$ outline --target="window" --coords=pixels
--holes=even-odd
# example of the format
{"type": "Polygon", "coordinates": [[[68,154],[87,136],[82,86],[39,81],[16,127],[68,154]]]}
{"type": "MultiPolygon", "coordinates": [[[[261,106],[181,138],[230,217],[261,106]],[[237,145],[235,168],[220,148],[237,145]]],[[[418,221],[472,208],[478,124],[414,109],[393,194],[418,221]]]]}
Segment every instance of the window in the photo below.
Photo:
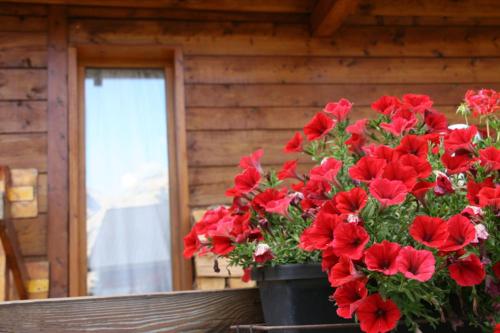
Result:
{"type": "Polygon", "coordinates": [[[90,46],[70,50],[70,226],[70,295],[111,295],[156,292],[191,288],[190,264],[182,259],[182,236],[189,228],[187,201],[187,162],[185,156],[183,101],[180,97],[182,70],[173,65],[177,52],[152,46],[149,53],[143,48],[126,47],[126,51],[119,47],[90,46]],[[73,88],[77,93],[71,94],[73,88]]]}

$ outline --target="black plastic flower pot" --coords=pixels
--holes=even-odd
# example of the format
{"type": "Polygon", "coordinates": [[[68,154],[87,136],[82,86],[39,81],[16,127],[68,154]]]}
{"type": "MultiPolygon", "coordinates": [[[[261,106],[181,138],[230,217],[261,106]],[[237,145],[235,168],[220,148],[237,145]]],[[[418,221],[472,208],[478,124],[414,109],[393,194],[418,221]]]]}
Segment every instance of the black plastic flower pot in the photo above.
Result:
{"type": "MultiPolygon", "coordinates": [[[[259,287],[264,316],[266,325],[278,326],[347,323],[351,322],[337,316],[336,308],[329,298],[333,291],[328,281],[326,273],[321,270],[321,264],[290,264],[254,269],[252,273],[252,279],[256,281],[259,287]]],[[[295,330],[283,330],[287,332],[295,332],[295,330]]],[[[342,332],[350,332],[345,328],[342,332]]],[[[357,333],[360,330],[352,330],[357,333]]],[[[299,332],[306,332],[304,329],[299,332]]],[[[320,332],[318,329],[313,332],[320,332]]]]}

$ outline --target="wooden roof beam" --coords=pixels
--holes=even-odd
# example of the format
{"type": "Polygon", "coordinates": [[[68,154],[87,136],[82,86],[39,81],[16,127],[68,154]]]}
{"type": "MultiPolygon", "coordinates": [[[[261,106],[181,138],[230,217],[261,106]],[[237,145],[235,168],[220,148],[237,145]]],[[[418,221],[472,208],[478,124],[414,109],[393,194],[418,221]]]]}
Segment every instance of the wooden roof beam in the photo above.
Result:
{"type": "Polygon", "coordinates": [[[358,5],[358,0],[319,0],[311,14],[310,22],[312,34],[319,37],[327,37],[333,35],[338,29],[340,27],[347,16],[354,13],[358,5]]]}

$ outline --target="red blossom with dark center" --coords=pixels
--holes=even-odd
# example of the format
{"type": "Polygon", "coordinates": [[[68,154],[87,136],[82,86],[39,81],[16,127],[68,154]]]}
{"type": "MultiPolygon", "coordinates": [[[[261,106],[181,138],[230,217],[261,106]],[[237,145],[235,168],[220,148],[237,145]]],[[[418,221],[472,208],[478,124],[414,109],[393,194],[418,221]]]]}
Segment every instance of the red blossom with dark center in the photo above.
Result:
{"type": "Polygon", "coordinates": [[[409,230],[410,235],[418,242],[427,246],[434,248],[438,248],[442,246],[447,240],[449,235],[448,230],[448,226],[446,221],[440,218],[420,215],[415,218],[409,230]]]}
{"type": "Polygon", "coordinates": [[[368,333],[384,333],[393,330],[396,326],[401,316],[401,314],[396,304],[391,299],[383,300],[379,293],[365,297],[361,303],[360,303],[356,312],[362,331],[368,333]]]}
{"type": "Polygon", "coordinates": [[[366,265],[369,270],[376,271],[380,272],[386,275],[394,275],[398,273],[398,269],[396,263],[396,259],[399,253],[401,246],[397,243],[390,242],[385,240],[380,243],[376,243],[366,250],[364,260],[366,265]]]}
{"type": "Polygon", "coordinates": [[[297,168],[298,160],[289,160],[291,161],[287,161],[284,163],[282,168],[277,174],[279,180],[282,180],[290,178],[298,178],[297,172],[297,168]]]}
{"type": "Polygon", "coordinates": [[[495,188],[484,188],[480,190],[478,194],[479,202],[479,203],[482,208],[487,207],[492,207],[495,212],[498,212],[500,209],[500,186],[496,186],[495,188]]]}
{"type": "Polygon", "coordinates": [[[337,102],[331,102],[326,105],[323,110],[326,113],[331,114],[334,119],[339,122],[346,120],[349,113],[352,107],[352,103],[348,100],[344,98],[342,98],[337,102]]]}
{"type": "Polygon", "coordinates": [[[379,113],[386,115],[390,115],[395,112],[398,108],[400,108],[402,104],[401,102],[397,97],[393,96],[382,96],[376,101],[371,105],[372,109],[378,112],[379,113]]]}
{"type": "MultiPolygon", "coordinates": [[[[236,193],[240,194],[244,194],[250,192],[258,187],[261,176],[256,168],[251,167],[251,168],[246,169],[241,173],[234,178],[235,185],[234,189],[236,193]]],[[[233,194],[230,192],[226,192],[226,194],[233,194]]]]}
{"type": "Polygon", "coordinates": [[[397,261],[397,265],[398,269],[406,278],[413,279],[423,282],[427,281],[432,278],[435,270],[435,259],[431,251],[425,250],[418,250],[410,246],[406,246],[401,249],[398,256],[397,261]]]}
{"type": "Polygon", "coordinates": [[[423,158],[427,158],[428,152],[428,145],[426,140],[420,136],[414,135],[406,135],[401,141],[399,146],[395,149],[402,155],[407,154],[412,154],[423,158]]]}
{"type": "Polygon", "coordinates": [[[254,152],[251,155],[242,157],[240,160],[239,166],[244,169],[254,168],[261,173],[262,173],[261,163],[261,159],[264,153],[263,149],[259,149],[254,152]]]}
{"type": "Polygon", "coordinates": [[[194,228],[183,238],[184,244],[184,249],[183,254],[186,259],[193,257],[193,256],[199,249],[201,245],[197,234],[195,228],[194,228]]]}
{"type": "Polygon", "coordinates": [[[425,95],[415,94],[405,94],[402,98],[403,102],[409,107],[410,107],[412,111],[418,113],[422,113],[422,114],[426,111],[431,109],[433,105],[433,101],[431,100],[429,96],[425,95]]]}
{"type": "Polygon", "coordinates": [[[484,280],[486,273],[483,265],[475,254],[471,254],[466,257],[460,259],[456,261],[448,267],[448,270],[451,278],[455,280],[457,284],[463,287],[478,285],[484,280]]]}
{"type": "Polygon", "coordinates": [[[447,240],[440,248],[441,251],[445,251],[447,252],[460,250],[469,244],[474,240],[476,234],[474,226],[470,220],[461,214],[458,214],[451,217],[447,222],[449,235],[447,240]]]}
{"type": "Polygon", "coordinates": [[[432,172],[432,167],[426,158],[422,158],[414,155],[407,154],[400,157],[399,161],[401,165],[413,168],[416,173],[418,178],[427,178],[432,172]]]}
{"type": "Polygon", "coordinates": [[[343,220],[340,216],[321,212],[317,215],[315,220],[309,227],[305,229],[300,237],[299,247],[307,251],[322,250],[326,249],[332,242],[334,238],[334,232],[337,226],[342,223],[343,220]]]}
{"type": "Polygon", "coordinates": [[[376,147],[373,151],[372,157],[385,160],[388,163],[398,160],[400,155],[395,149],[388,146],[382,145],[376,147]]]}
{"type": "Polygon", "coordinates": [[[409,191],[413,188],[417,181],[417,172],[412,167],[404,165],[398,161],[394,161],[387,164],[382,175],[382,178],[390,180],[398,180],[404,183],[408,191],[409,191]]]}
{"type": "Polygon", "coordinates": [[[368,199],[367,193],[362,188],[356,187],[351,190],[337,193],[333,199],[335,203],[336,207],[341,213],[348,214],[359,214],[361,210],[365,207],[368,199]]]}
{"type": "Polygon", "coordinates": [[[322,251],[321,255],[322,261],[321,266],[322,264],[322,271],[327,272],[336,264],[339,262],[339,257],[335,255],[334,251],[331,247],[327,247],[322,251]]]}
{"type": "Polygon", "coordinates": [[[380,178],[382,174],[387,163],[384,160],[371,157],[362,157],[356,164],[349,169],[349,173],[351,178],[359,181],[368,183],[377,178],[380,178]]]}
{"type": "Polygon", "coordinates": [[[315,140],[321,138],[333,129],[335,125],[334,121],[323,113],[317,113],[308,124],[304,127],[304,132],[306,136],[309,141],[315,140]]]}
{"type": "Polygon", "coordinates": [[[284,191],[279,191],[274,188],[270,188],[256,195],[253,199],[251,203],[252,208],[256,210],[258,213],[263,214],[266,209],[267,204],[272,201],[282,199],[286,196],[286,190],[284,191]]]}
{"type": "Polygon", "coordinates": [[[427,127],[429,133],[440,133],[444,134],[448,132],[448,123],[447,119],[445,115],[435,111],[431,111],[427,110],[424,115],[424,121],[427,127]]]}
{"type": "Polygon", "coordinates": [[[224,236],[213,236],[212,239],[212,252],[218,255],[219,255],[223,256],[228,254],[234,250],[235,246],[231,238],[224,236]]]}
{"type": "Polygon", "coordinates": [[[455,174],[462,173],[467,171],[473,159],[471,159],[468,153],[462,153],[458,152],[453,154],[446,152],[442,155],[441,160],[446,168],[446,172],[450,175],[455,174]]]}
{"type": "Polygon", "coordinates": [[[361,273],[357,272],[351,259],[344,257],[340,257],[338,262],[330,269],[328,277],[330,283],[332,287],[338,287],[349,282],[359,279],[363,276],[361,273]]]}
{"type": "Polygon", "coordinates": [[[332,296],[336,303],[337,307],[337,314],[341,317],[346,319],[350,319],[362,300],[368,295],[368,291],[366,287],[366,281],[362,279],[349,282],[337,288],[332,296]]]}
{"type": "Polygon", "coordinates": [[[413,118],[409,120],[402,117],[394,117],[391,121],[390,123],[381,123],[380,126],[382,128],[393,135],[394,136],[398,137],[404,134],[414,128],[417,122],[417,118],[413,118]]]}
{"type": "Polygon", "coordinates": [[[334,181],[338,173],[342,166],[342,162],[339,161],[333,158],[326,158],[322,160],[320,165],[315,167],[311,169],[310,174],[310,179],[316,181],[325,181],[330,182],[334,181]]]}
{"type": "Polygon", "coordinates": [[[405,200],[408,190],[404,183],[398,180],[376,179],[370,183],[369,189],[372,196],[380,202],[383,207],[400,204],[405,200]]]}
{"type": "Polygon", "coordinates": [[[492,177],[488,177],[483,180],[483,182],[478,182],[480,183],[475,182],[472,178],[468,179],[467,184],[467,200],[468,198],[470,204],[473,205],[478,206],[480,205],[480,201],[478,195],[480,190],[484,188],[494,188],[495,186],[493,182],[493,178],[492,177]]]}
{"type": "Polygon", "coordinates": [[[415,196],[417,200],[424,204],[425,201],[425,197],[428,192],[435,187],[435,182],[421,181],[415,185],[411,191],[411,194],[415,196]]]}
{"type": "Polygon", "coordinates": [[[364,249],[370,238],[368,234],[364,228],[356,223],[340,223],[335,230],[335,236],[332,243],[332,247],[334,251],[337,256],[344,256],[356,260],[361,258],[363,254],[364,249]]]}
{"type": "Polygon", "coordinates": [[[479,150],[479,157],[481,165],[487,169],[488,170],[500,170],[500,150],[492,146],[484,149],[479,150]]]}
{"type": "Polygon", "coordinates": [[[284,148],[284,152],[287,153],[302,152],[302,145],[303,139],[300,133],[296,132],[292,138],[290,140],[285,146],[284,148]]]}
{"type": "Polygon", "coordinates": [[[453,130],[445,137],[444,142],[445,150],[451,153],[461,150],[470,151],[472,152],[474,148],[472,142],[477,133],[477,128],[474,126],[469,126],[468,128],[462,129],[457,129],[453,130]]]}
{"type": "Polygon", "coordinates": [[[357,154],[360,155],[362,154],[363,147],[366,142],[366,139],[364,135],[356,134],[355,133],[350,135],[352,136],[347,140],[345,142],[349,149],[349,151],[357,154]]]}

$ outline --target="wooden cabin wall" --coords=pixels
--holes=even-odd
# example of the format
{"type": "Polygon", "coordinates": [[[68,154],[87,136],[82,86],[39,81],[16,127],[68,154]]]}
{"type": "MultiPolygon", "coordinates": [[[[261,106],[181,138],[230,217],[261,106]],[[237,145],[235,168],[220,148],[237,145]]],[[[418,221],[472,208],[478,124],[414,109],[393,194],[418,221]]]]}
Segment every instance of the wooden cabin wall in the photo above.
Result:
{"type": "MultiPolygon", "coordinates": [[[[408,92],[430,94],[438,109],[453,115],[455,108],[468,88],[490,87],[500,90],[500,21],[494,18],[482,19],[427,17],[376,17],[359,15],[350,17],[333,38],[310,38],[307,14],[190,13],[164,10],[72,7],[68,10],[69,45],[84,44],[160,44],[181,46],[184,53],[184,66],[190,195],[190,207],[195,208],[228,202],[223,193],[231,184],[239,158],[262,146],[265,150],[264,165],[278,167],[285,160],[295,157],[281,153],[284,143],[311,118],[326,102],[346,97],[355,103],[354,118],[371,114],[369,104],[383,94],[401,95],[408,92]]],[[[16,220],[23,254],[31,260],[45,260],[47,255],[47,35],[47,7],[0,4],[0,163],[15,167],[37,168],[40,172],[39,183],[39,214],[37,218],[16,220]]]]}
{"type": "MultiPolygon", "coordinates": [[[[487,20],[432,18],[402,18],[353,16],[333,38],[311,38],[307,21],[297,18],[297,22],[255,22],[230,20],[213,22],[179,20],[151,17],[152,13],[128,11],[128,17],[109,19],[76,16],[92,14],[75,11],[70,23],[70,39],[72,43],[131,44],[151,43],[180,45],[184,51],[185,88],[187,112],[187,132],[191,208],[228,202],[223,193],[230,185],[240,156],[247,154],[259,147],[265,148],[264,164],[275,166],[292,157],[282,154],[282,147],[295,131],[300,129],[326,102],[346,97],[355,103],[355,118],[371,114],[370,103],[383,94],[423,93],[432,96],[438,109],[451,115],[467,89],[485,87],[500,88],[500,32],[498,19],[487,20]]],[[[105,16],[121,16],[116,10],[98,14],[105,16]]]]}
{"type": "MultiPolygon", "coordinates": [[[[48,272],[46,259],[47,251],[46,233],[47,219],[47,26],[47,8],[43,6],[19,6],[0,4],[0,165],[6,165],[12,168],[35,168],[39,171],[37,193],[39,217],[31,218],[15,219],[14,224],[18,233],[21,251],[28,263],[28,271],[30,278],[46,282],[48,272]]],[[[46,292],[31,294],[32,298],[46,297],[46,292]]]]}

